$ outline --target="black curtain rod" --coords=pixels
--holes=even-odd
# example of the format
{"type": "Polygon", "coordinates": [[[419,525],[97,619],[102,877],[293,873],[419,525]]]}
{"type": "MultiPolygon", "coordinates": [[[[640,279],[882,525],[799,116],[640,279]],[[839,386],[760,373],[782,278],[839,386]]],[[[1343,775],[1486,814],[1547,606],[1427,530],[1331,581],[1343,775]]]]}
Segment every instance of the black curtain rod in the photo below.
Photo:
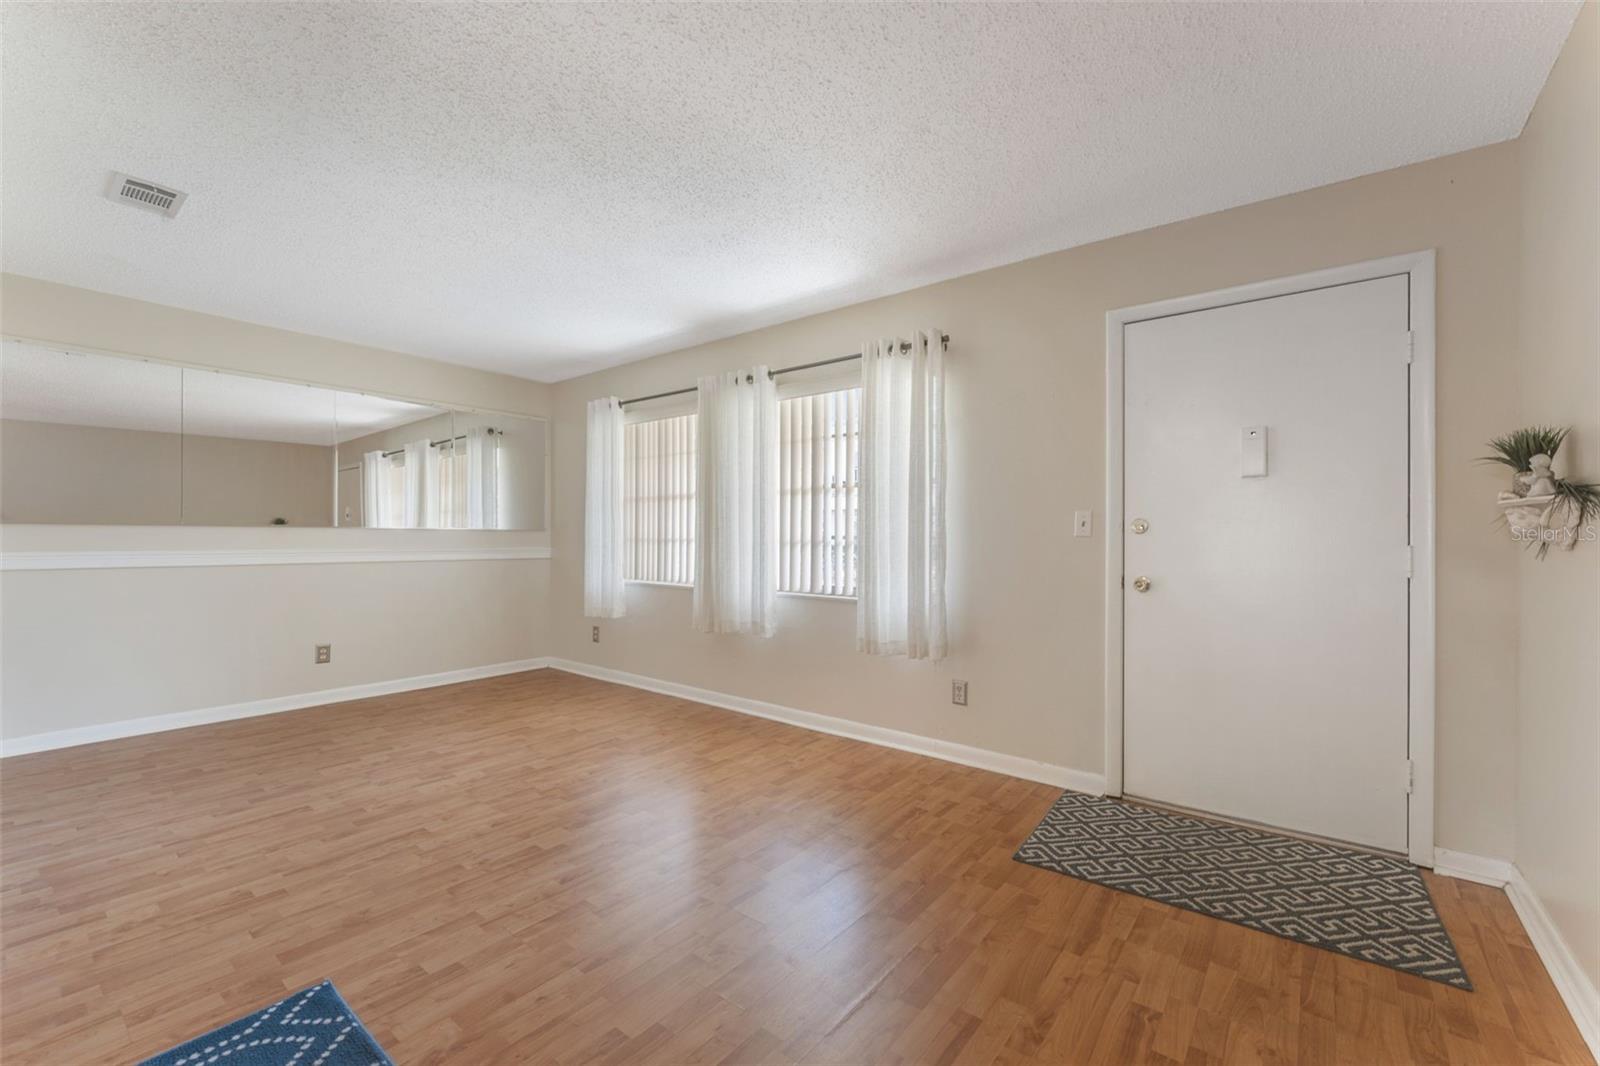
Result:
{"type": "MultiPolygon", "coordinates": [[[[458,441],[467,439],[465,434],[454,437],[428,442],[430,447],[438,447],[458,441]]],[[[381,452],[382,456],[387,457],[403,454],[404,448],[381,452]]],[[[492,435],[503,435],[503,431],[491,427],[486,431],[492,435]]]]}
{"type": "MultiPolygon", "coordinates": [[[[771,379],[781,375],[862,359],[862,353],[857,353],[771,370],[767,373],[771,379]]],[[[619,401],[622,407],[634,404],[697,392],[697,386],[693,386],[619,401]]],[[[902,340],[899,347],[902,354],[911,350],[911,343],[902,340]]],[[[947,350],[950,338],[948,334],[941,334],[941,346],[947,350]]]]}

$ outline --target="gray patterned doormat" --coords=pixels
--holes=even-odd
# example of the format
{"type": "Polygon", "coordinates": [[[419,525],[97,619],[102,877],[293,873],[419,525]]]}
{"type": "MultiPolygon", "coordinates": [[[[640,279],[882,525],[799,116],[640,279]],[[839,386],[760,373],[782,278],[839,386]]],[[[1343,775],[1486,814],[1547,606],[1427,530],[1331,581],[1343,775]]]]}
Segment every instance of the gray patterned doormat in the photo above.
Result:
{"type": "Polygon", "coordinates": [[[1473,988],[1416,867],[1404,860],[1231,824],[1210,821],[1070,791],[1061,796],[1013,857],[1018,861],[1467,990],[1473,988]]]}

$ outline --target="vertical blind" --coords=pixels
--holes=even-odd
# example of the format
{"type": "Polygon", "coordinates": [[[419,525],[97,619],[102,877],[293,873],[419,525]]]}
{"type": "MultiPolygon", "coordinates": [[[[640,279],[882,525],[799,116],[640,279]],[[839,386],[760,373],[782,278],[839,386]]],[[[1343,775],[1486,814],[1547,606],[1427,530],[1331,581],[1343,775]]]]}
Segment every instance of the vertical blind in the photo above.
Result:
{"type": "Polygon", "coordinates": [[[695,537],[696,416],[691,414],[627,425],[625,430],[624,507],[626,538],[626,580],[692,585],[695,537]]]}
{"type": "Polygon", "coordinates": [[[861,388],[786,399],[779,404],[779,590],[789,592],[853,596],[857,588],[860,466],[861,388]]]}

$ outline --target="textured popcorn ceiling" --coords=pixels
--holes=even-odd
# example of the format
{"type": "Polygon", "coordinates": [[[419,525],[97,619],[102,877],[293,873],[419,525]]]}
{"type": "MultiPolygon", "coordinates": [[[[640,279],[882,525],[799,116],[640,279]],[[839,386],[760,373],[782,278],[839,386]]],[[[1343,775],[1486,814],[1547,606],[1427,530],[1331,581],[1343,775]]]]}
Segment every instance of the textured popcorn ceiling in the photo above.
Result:
{"type": "Polygon", "coordinates": [[[1576,3],[1501,4],[757,5],[3,5],[3,266],[9,271],[173,305],[549,380],[1082,243],[1517,136],[1578,10],[1576,3]],[[174,221],[114,204],[101,195],[112,169],[172,185],[191,195],[174,221]]]}

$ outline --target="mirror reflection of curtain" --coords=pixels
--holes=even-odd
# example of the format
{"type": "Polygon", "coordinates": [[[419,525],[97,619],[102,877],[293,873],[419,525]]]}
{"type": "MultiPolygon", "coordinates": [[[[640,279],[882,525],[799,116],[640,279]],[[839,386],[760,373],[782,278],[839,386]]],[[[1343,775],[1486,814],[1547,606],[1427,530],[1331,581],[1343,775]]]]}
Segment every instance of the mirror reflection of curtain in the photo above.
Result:
{"type": "Polygon", "coordinates": [[[425,439],[407,443],[398,453],[366,452],[362,458],[363,524],[383,528],[499,529],[499,483],[497,430],[473,427],[457,439],[433,443],[425,439]]]}
{"type": "Polygon", "coordinates": [[[432,482],[429,487],[429,525],[434,528],[471,529],[499,529],[498,446],[496,430],[485,427],[470,427],[457,439],[441,443],[431,464],[432,482]]]}
{"type": "Polygon", "coordinates": [[[391,461],[380,449],[363,453],[361,466],[362,502],[362,524],[367,527],[388,528],[395,526],[395,510],[390,490],[390,476],[391,461]]]}
{"type": "Polygon", "coordinates": [[[429,525],[433,528],[462,528],[465,503],[465,484],[462,474],[463,452],[454,440],[446,440],[437,446],[431,465],[433,485],[430,500],[429,525]]]}
{"type": "Polygon", "coordinates": [[[398,524],[404,528],[426,528],[429,523],[427,504],[429,493],[431,443],[426,438],[403,445],[402,455],[404,474],[404,485],[401,520],[398,524]]]}
{"type": "Polygon", "coordinates": [[[471,427],[465,433],[465,505],[466,529],[495,529],[499,527],[498,514],[498,438],[495,430],[485,427],[471,427]]]}

